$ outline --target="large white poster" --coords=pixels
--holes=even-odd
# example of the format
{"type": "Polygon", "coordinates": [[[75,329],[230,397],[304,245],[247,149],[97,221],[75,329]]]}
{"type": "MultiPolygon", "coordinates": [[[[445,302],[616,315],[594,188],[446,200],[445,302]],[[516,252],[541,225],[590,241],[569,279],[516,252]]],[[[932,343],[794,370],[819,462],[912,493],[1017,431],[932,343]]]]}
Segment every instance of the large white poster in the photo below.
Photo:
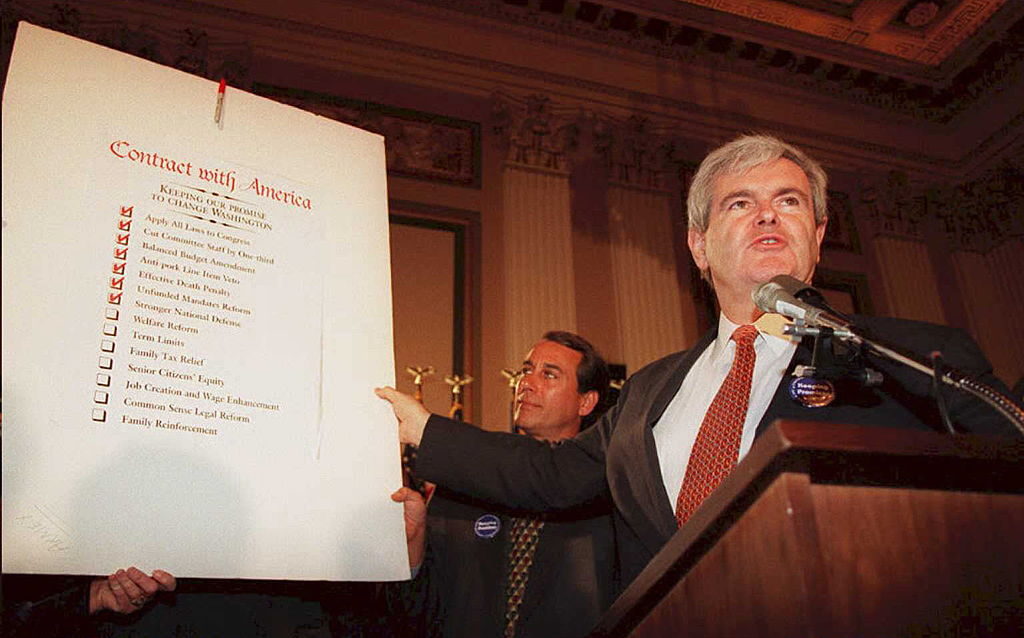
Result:
{"type": "Polygon", "coordinates": [[[217,84],[50,31],[22,24],[17,36],[3,102],[3,563],[4,572],[103,573],[131,564],[170,571],[178,576],[352,580],[408,577],[401,509],[387,495],[401,484],[396,429],[389,408],[372,395],[372,387],[394,382],[383,138],[227,87],[219,107],[217,84]]]}

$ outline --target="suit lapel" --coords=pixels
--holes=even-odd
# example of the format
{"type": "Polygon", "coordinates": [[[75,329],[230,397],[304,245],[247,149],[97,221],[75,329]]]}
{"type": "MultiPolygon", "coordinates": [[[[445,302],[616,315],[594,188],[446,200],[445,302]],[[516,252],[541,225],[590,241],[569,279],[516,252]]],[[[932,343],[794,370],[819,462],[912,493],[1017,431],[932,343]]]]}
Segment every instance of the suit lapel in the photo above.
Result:
{"type": "Polygon", "coordinates": [[[686,352],[676,368],[655,397],[647,416],[646,425],[650,428],[654,427],[678,391],[685,377],[689,372],[695,362],[708,346],[713,342],[717,335],[717,324],[710,330],[694,346],[686,352]]]}
{"type": "Polygon", "coordinates": [[[656,388],[652,388],[653,400],[637,427],[630,428],[630,441],[620,449],[636,453],[636,457],[626,460],[636,481],[630,489],[639,511],[623,512],[625,518],[643,540],[652,554],[658,551],[677,529],[675,518],[663,481],[653,434],[653,429],[678,391],[685,377],[699,356],[717,336],[717,323],[694,347],[685,352],[674,368],[663,379],[662,383],[656,388]]]}

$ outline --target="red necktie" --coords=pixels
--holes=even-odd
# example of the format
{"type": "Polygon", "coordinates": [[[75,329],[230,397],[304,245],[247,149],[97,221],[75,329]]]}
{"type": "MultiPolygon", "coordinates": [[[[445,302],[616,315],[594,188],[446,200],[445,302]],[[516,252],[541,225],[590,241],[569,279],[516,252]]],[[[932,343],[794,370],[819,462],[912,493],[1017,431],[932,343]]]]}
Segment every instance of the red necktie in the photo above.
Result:
{"type": "Polygon", "coordinates": [[[737,327],[731,338],[736,342],[733,364],[707,411],[696,438],[676,504],[676,519],[679,526],[683,525],[697,508],[717,487],[737,462],[743,426],[748,406],[753,371],[756,357],[753,344],[758,332],[752,324],[737,327]]]}

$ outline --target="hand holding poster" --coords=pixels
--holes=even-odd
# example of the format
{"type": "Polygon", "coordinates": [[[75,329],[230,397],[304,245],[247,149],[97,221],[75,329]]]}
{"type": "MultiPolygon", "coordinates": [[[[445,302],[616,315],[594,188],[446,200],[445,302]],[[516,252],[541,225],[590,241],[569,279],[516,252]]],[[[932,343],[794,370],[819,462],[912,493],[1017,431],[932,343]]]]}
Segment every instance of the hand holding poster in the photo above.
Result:
{"type": "Polygon", "coordinates": [[[371,394],[374,386],[393,383],[389,258],[383,138],[230,88],[223,100],[220,124],[213,122],[218,84],[22,23],[16,40],[3,105],[3,571],[47,573],[103,573],[130,564],[165,569],[181,576],[352,580],[408,577],[401,508],[387,498],[400,483],[397,436],[391,411],[371,394]]]}

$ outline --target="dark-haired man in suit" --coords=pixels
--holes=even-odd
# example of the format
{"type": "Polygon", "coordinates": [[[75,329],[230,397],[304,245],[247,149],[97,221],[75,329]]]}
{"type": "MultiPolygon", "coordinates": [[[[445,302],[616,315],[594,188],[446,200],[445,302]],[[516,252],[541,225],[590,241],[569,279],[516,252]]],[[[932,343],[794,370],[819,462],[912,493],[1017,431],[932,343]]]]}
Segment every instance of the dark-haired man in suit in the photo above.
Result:
{"type": "MultiPolygon", "coordinates": [[[[609,504],[605,498],[566,510],[537,516],[473,499],[439,487],[430,500],[429,514],[420,493],[405,487],[392,496],[404,503],[411,566],[417,574],[411,583],[385,588],[391,612],[404,612],[414,618],[411,635],[477,638],[509,636],[566,637],[586,635],[613,598],[614,551],[609,504]]],[[[514,419],[517,432],[543,445],[575,437],[595,416],[610,383],[607,365],[588,340],[570,332],[550,331],[534,345],[523,361],[516,389],[514,419]]]]}

